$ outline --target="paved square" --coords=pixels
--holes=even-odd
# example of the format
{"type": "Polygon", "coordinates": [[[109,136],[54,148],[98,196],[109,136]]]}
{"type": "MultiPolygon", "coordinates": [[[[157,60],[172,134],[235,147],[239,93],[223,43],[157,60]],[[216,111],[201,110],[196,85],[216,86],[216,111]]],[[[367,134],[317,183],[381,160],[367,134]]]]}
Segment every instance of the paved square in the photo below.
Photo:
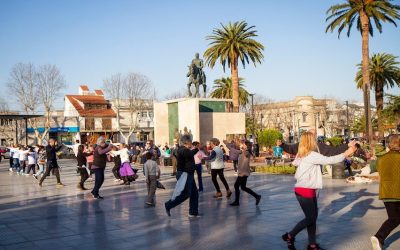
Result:
{"type": "MultiPolygon", "coordinates": [[[[261,204],[256,208],[254,199],[245,193],[241,196],[241,207],[230,207],[228,199],[217,200],[213,199],[214,189],[209,175],[204,173],[205,192],[199,197],[199,208],[202,218],[188,219],[188,202],[171,210],[172,216],[167,218],[163,203],[169,199],[176,181],[170,175],[170,168],[162,168],[163,173],[161,181],[168,189],[156,191],[157,203],[156,207],[147,208],[143,203],[147,192],[143,176],[129,187],[116,185],[110,173],[111,166],[107,166],[106,179],[101,192],[105,200],[94,200],[89,195],[89,191],[83,192],[76,189],[78,178],[75,172],[75,160],[59,160],[63,167],[61,179],[67,186],[56,189],[54,176],[47,178],[42,188],[37,185],[37,181],[31,176],[20,176],[8,172],[8,165],[3,161],[0,165],[0,249],[188,249],[286,249],[285,243],[280,239],[280,235],[289,230],[303,215],[293,193],[294,177],[290,176],[254,174],[249,178],[248,186],[262,195],[261,204]]],[[[371,249],[369,238],[375,233],[387,215],[382,202],[377,199],[378,183],[351,185],[341,180],[324,179],[325,189],[319,193],[319,213],[317,238],[322,247],[329,249],[371,249]]],[[[400,249],[400,232],[397,228],[387,240],[388,249],[400,249]]],[[[300,249],[306,249],[306,231],[298,234],[296,246],[300,249]]],[[[228,182],[232,190],[235,177],[230,167],[226,172],[228,182]]],[[[87,187],[91,188],[94,182],[87,182],[87,187]]]]}

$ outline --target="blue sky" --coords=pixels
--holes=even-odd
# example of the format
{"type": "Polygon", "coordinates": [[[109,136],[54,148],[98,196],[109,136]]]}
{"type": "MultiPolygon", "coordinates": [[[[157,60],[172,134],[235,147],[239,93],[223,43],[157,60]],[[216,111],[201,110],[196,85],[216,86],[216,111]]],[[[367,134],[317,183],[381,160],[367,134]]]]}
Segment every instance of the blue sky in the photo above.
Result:
{"type": "MultiPolygon", "coordinates": [[[[139,1],[71,0],[67,1],[19,0],[1,0],[0,5],[0,86],[5,90],[11,67],[19,62],[31,62],[37,65],[44,64],[55,64],[60,68],[68,86],[62,94],[75,94],[79,85],[86,84],[92,89],[102,87],[103,79],[115,73],[139,72],[148,76],[152,81],[160,98],[185,87],[187,66],[196,52],[203,54],[208,44],[205,38],[214,28],[231,21],[245,20],[251,25],[255,25],[259,35],[258,40],[265,46],[264,55],[264,62],[256,67],[252,65],[239,69],[240,76],[246,79],[245,85],[250,92],[261,94],[276,101],[292,99],[295,95],[312,95],[316,97],[332,97],[342,100],[362,101],[362,93],[355,88],[354,78],[357,64],[361,59],[361,37],[355,29],[349,39],[345,34],[339,40],[336,33],[325,33],[325,11],[332,5],[342,0],[276,1],[238,1],[234,0],[220,1],[210,0],[196,1],[172,0],[168,1],[154,0],[139,1]]],[[[370,52],[385,52],[400,56],[400,29],[385,23],[382,34],[376,33],[370,42],[370,52]]],[[[229,70],[225,74],[219,65],[212,69],[205,68],[209,87],[214,79],[229,75],[229,70]]],[[[7,97],[13,94],[3,90],[2,96],[7,98],[10,106],[16,109],[16,100],[7,97]]],[[[62,107],[62,98],[57,103],[57,107],[62,107]]],[[[398,94],[399,88],[389,91],[398,94]]]]}

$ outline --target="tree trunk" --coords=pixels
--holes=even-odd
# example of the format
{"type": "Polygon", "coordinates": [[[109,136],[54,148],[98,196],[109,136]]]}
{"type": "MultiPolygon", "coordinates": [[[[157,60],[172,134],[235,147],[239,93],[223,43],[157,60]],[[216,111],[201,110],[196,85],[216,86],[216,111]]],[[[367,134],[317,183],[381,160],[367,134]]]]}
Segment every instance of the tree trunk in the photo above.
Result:
{"type": "Polygon", "coordinates": [[[381,83],[376,83],[375,90],[376,108],[377,110],[378,124],[379,138],[383,138],[384,136],[384,131],[382,115],[384,98],[383,95],[384,95],[384,91],[383,84],[381,83]]]}
{"type": "Polygon", "coordinates": [[[360,17],[362,29],[362,75],[364,96],[364,108],[365,112],[366,124],[365,130],[368,143],[373,141],[372,126],[371,122],[370,99],[370,89],[369,54],[369,19],[364,10],[360,10],[360,17]]]}
{"type": "Polygon", "coordinates": [[[234,58],[231,62],[231,71],[232,89],[233,108],[234,113],[235,112],[239,112],[239,88],[238,69],[237,58],[234,58]]]}

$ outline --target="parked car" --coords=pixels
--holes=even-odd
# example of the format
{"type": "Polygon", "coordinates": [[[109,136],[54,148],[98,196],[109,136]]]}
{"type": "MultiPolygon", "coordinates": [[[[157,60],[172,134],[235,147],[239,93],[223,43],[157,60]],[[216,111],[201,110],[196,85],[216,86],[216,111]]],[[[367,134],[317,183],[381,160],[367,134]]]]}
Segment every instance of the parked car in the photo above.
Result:
{"type": "Polygon", "coordinates": [[[10,151],[7,147],[1,146],[0,149],[0,151],[2,159],[9,159],[10,157],[10,151]]]}

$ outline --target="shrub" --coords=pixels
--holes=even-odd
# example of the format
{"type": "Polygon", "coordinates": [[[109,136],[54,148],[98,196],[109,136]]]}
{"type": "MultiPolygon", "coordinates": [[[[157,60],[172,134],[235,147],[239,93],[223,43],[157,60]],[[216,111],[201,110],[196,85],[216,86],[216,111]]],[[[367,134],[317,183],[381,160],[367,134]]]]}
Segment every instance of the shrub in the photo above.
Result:
{"type": "Polygon", "coordinates": [[[296,170],[295,166],[291,165],[287,165],[283,166],[256,166],[255,168],[255,172],[263,173],[282,174],[295,174],[296,170]]]}
{"type": "Polygon", "coordinates": [[[330,141],[332,145],[336,147],[337,146],[338,146],[342,144],[342,140],[344,140],[340,137],[332,137],[328,139],[326,139],[326,141],[330,141]]]}

